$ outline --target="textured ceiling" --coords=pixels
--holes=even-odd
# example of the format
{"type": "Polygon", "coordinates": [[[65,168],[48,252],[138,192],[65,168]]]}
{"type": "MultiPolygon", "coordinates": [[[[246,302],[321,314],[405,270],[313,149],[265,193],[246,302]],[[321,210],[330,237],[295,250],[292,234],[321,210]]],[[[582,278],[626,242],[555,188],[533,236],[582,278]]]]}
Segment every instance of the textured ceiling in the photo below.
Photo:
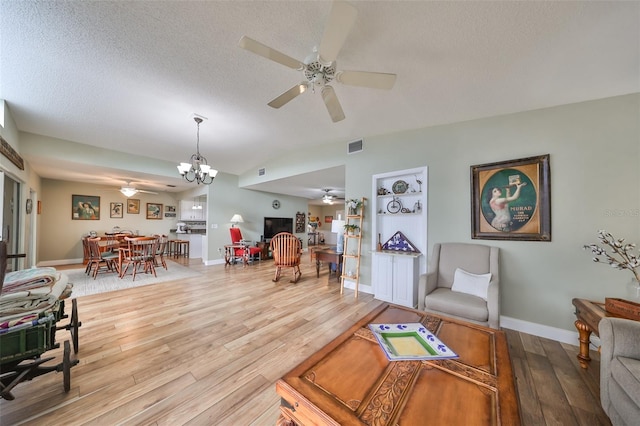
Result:
{"type": "MultiPolygon", "coordinates": [[[[195,149],[194,113],[207,117],[200,130],[201,153],[220,171],[237,174],[261,167],[265,161],[280,152],[399,131],[630,93],[639,92],[640,10],[639,2],[510,2],[354,1],[359,17],[338,56],[338,69],[397,73],[396,86],[390,91],[333,84],[347,119],[333,124],[318,93],[307,92],[277,110],[266,104],[303,79],[300,73],[237,47],[243,34],[302,61],[321,40],[331,1],[66,1],[0,1],[0,98],[6,100],[19,130],[174,162],[186,160],[195,149]]],[[[45,177],[66,179],[64,170],[49,168],[43,160],[32,159],[36,171],[45,177]]],[[[122,173],[104,170],[102,180],[122,181],[122,173]]],[[[154,176],[139,177],[152,186],[154,176]]]]}

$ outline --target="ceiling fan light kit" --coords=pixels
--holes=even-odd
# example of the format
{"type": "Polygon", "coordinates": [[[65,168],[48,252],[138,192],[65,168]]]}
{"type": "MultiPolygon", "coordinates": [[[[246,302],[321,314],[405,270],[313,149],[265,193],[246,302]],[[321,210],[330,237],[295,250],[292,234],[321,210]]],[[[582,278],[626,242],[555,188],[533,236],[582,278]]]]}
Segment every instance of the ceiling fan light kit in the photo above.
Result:
{"type": "Polygon", "coordinates": [[[197,146],[196,153],[191,156],[190,163],[182,162],[177,167],[180,174],[187,182],[197,182],[197,184],[211,184],[219,171],[210,167],[205,157],[200,154],[199,149],[199,127],[203,120],[203,118],[197,115],[193,118],[197,125],[197,146]]]}
{"type": "Polygon", "coordinates": [[[121,189],[120,187],[120,192],[128,198],[138,193],[138,190],[134,189],[136,188],[128,187],[122,187],[121,189]]]}
{"type": "Polygon", "coordinates": [[[310,88],[315,94],[315,86],[319,87],[324,103],[333,122],[338,122],[344,120],[345,116],[337,96],[333,88],[329,83],[336,81],[342,84],[378,89],[391,89],[395,83],[396,74],[359,71],[337,71],[336,59],[357,17],[357,10],[347,2],[334,1],[319,49],[314,49],[312,53],[305,58],[304,63],[246,36],[242,37],[239,42],[239,47],[285,66],[302,72],[305,80],[280,95],[268,103],[269,107],[280,108],[310,88]]]}

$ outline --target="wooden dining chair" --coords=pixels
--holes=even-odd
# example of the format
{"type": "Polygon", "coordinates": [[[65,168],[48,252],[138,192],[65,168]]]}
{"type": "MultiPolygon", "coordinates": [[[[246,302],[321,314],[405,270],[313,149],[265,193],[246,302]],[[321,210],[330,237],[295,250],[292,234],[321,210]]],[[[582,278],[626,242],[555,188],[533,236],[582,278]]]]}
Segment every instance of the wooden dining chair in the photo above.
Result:
{"type": "Polygon", "coordinates": [[[276,282],[279,280],[281,273],[282,267],[289,267],[293,268],[293,279],[289,282],[297,283],[301,275],[300,266],[302,247],[300,240],[295,235],[286,232],[282,232],[275,235],[271,240],[270,245],[276,269],[273,281],[276,282]]]}
{"type": "Polygon", "coordinates": [[[118,258],[118,254],[111,251],[102,251],[99,245],[100,237],[95,238],[88,238],[87,242],[89,249],[89,262],[87,267],[94,279],[96,279],[98,273],[103,272],[117,272],[118,268],[117,264],[118,258]]]}
{"type": "Polygon", "coordinates": [[[120,279],[125,276],[130,266],[132,267],[133,282],[138,271],[141,270],[145,273],[152,273],[156,278],[155,263],[155,259],[158,242],[158,238],[154,237],[124,237],[128,243],[127,248],[121,248],[122,253],[120,269],[120,279]]]}
{"type": "Polygon", "coordinates": [[[164,255],[167,249],[168,239],[168,235],[154,235],[158,240],[155,258],[155,266],[161,264],[164,269],[168,271],[168,268],[165,260],[164,255]]]}

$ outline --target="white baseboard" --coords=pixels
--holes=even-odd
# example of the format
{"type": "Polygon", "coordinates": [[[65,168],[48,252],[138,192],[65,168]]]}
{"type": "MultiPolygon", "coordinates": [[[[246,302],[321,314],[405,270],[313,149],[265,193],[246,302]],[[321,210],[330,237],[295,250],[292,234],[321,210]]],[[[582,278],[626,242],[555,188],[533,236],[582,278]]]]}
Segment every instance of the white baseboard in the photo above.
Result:
{"type": "MultiPolygon", "coordinates": [[[[358,286],[358,292],[360,292],[370,294],[374,294],[372,286],[360,283],[358,286]]],[[[355,290],[355,281],[353,281],[345,279],[344,282],[344,287],[353,290],[355,290]]]]}
{"type": "Polygon", "coordinates": [[[44,267],[61,265],[76,264],[82,264],[84,260],[82,259],[84,258],[79,258],[77,259],[71,259],[55,260],[38,262],[36,266],[39,267],[44,267]]]}
{"type": "MultiPolygon", "coordinates": [[[[576,346],[579,346],[579,335],[577,331],[572,331],[529,322],[505,316],[500,316],[500,325],[501,327],[541,337],[576,346]]],[[[600,345],[600,339],[594,334],[592,334],[590,339],[591,349],[597,349],[600,345]]]]}

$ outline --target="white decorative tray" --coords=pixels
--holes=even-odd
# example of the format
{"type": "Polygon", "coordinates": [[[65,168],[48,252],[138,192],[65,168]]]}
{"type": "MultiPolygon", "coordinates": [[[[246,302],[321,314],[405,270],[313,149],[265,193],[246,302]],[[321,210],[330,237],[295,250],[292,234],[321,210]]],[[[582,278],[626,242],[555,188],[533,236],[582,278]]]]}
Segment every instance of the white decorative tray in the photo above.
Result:
{"type": "Polygon", "coordinates": [[[447,359],[457,358],[460,357],[443,343],[421,323],[405,323],[403,324],[369,324],[369,327],[378,341],[385,354],[390,361],[409,360],[424,360],[447,359]]]}

